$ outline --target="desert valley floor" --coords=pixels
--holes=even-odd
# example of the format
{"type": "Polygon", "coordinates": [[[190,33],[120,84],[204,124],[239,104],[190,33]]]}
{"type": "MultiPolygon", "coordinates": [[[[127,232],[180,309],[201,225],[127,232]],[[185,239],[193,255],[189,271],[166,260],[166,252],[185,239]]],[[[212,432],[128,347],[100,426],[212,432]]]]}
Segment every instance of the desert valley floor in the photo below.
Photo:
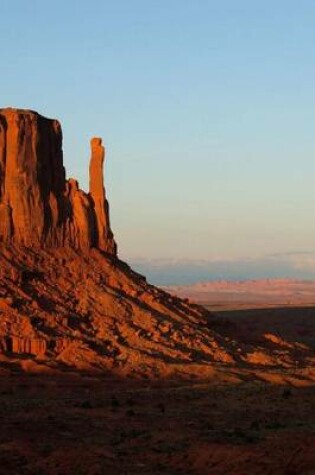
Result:
{"type": "MultiPolygon", "coordinates": [[[[196,377],[184,381],[173,377],[155,381],[144,377],[140,379],[107,375],[91,375],[70,371],[65,367],[64,374],[55,375],[27,374],[18,367],[7,376],[2,375],[0,397],[0,473],[7,474],[115,474],[119,475],[162,474],[280,474],[313,474],[315,470],[315,387],[304,378],[306,369],[297,365],[296,369],[263,371],[258,366],[255,378],[251,372],[230,372],[230,382],[200,381],[196,377]]],[[[267,328],[274,330],[286,328],[286,338],[293,338],[296,331],[307,335],[314,330],[315,309],[309,307],[236,310],[232,307],[216,314],[219,320],[229,318],[232,326],[244,335],[245,327],[251,335],[257,335],[267,328]]]]}
{"type": "Polygon", "coordinates": [[[314,289],[305,284],[285,282],[237,283],[198,284],[192,289],[155,287],[121,260],[110,224],[109,209],[103,177],[105,149],[99,136],[91,139],[90,182],[89,192],[83,192],[75,179],[67,179],[63,162],[61,125],[58,121],[46,118],[33,111],[9,108],[0,110],[0,448],[0,473],[6,475],[42,475],[240,474],[315,474],[315,314],[314,289]]]}

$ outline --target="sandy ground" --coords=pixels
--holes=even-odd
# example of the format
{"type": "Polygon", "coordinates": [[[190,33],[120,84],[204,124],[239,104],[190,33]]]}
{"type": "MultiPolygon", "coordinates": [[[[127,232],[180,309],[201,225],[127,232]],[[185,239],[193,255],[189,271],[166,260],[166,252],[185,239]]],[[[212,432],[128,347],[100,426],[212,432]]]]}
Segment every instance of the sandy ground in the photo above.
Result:
{"type": "MultiPolygon", "coordinates": [[[[18,370],[9,377],[2,377],[0,396],[0,474],[128,474],[132,475],[151,474],[315,474],[315,387],[299,385],[299,373],[308,369],[297,367],[294,372],[275,371],[272,378],[261,369],[256,370],[255,381],[250,372],[241,372],[241,378],[235,377],[235,383],[220,384],[200,382],[158,381],[123,379],[108,377],[90,377],[82,375],[46,376],[23,373],[18,370]]],[[[275,334],[281,334],[286,341],[294,340],[300,332],[299,339],[311,343],[314,336],[313,330],[315,309],[299,308],[254,309],[250,310],[231,309],[216,313],[218,324],[223,323],[221,330],[257,342],[266,329],[275,334]],[[231,325],[224,324],[227,318],[231,325]]]]}
{"type": "MultiPolygon", "coordinates": [[[[0,474],[10,475],[23,474],[65,475],[70,474],[148,475],[163,474],[234,474],[239,475],[264,474],[315,474],[315,378],[313,353],[315,329],[315,308],[308,306],[279,306],[271,309],[267,300],[251,309],[244,310],[244,302],[234,303],[217,300],[216,305],[208,301],[208,308],[214,312],[211,318],[211,330],[230,345],[242,341],[242,348],[252,345],[256,350],[251,353],[251,364],[240,358],[236,365],[218,363],[210,383],[198,380],[196,368],[185,381],[174,370],[178,362],[172,360],[167,363],[174,369],[152,381],[147,373],[142,373],[134,361],[134,375],[114,375],[109,371],[92,376],[60,361],[61,374],[23,372],[23,354],[19,355],[19,364],[2,361],[0,396],[0,474]],[[289,350],[290,364],[274,366],[269,361],[263,362],[269,353],[283,359],[289,350]],[[296,355],[296,367],[291,363],[296,355]]],[[[201,359],[198,368],[207,367],[201,359]]],[[[236,345],[232,353],[238,355],[236,345]]]]}
{"type": "Polygon", "coordinates": [[[186,384],[173,381],[155,383],[108,379],[94,379],[86,377],[59,378],[32,376],[23,374],[2,380],[0,395],[0,473],[7,474],[185,474],[315,474],[315,387],[297,388],[249,382],[233,385],[186,384]]]}

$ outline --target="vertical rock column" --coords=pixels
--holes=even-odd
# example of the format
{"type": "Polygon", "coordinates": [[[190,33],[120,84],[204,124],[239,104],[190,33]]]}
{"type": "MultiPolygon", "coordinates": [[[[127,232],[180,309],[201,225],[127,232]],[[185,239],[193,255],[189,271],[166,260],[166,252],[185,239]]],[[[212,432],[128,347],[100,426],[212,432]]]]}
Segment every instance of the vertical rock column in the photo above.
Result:
{"type": "Polygon", "coordinates": [[[89,172],[90,178],[90,184],[89,188],[90,196],[94,204],[94,208],[96,221],[96,237],[97,247],[113,255],[116,255],[117,249],[110,226],[109,211],[109,206],[106,197],[103,174],[103,166],[105,158],[105,150],[102,144],[102,138],[91,138],[91,155],[89,172]]]}
{"type": "Polygon", "coordinates": [[[31,246],[51,245],[52,243],[59,244],[63,233],[59,213],[59,207],[62,203],[65,186],[65,174],[62,161],[62,137],[60,124],[54,120],[47,119],[32,111],[8,108],[0,110],[0,241],[31,246]]]}
{"type": "Polygon", "coordinates": [[[11,210],[7,203],[7,201],[4,196],[5,194],[5,182],[6,160],[6,148],[7,150],[6,138],[7,124],[3,117],[0,114],[0,241],[2,236],[7,242],[11,239],[12,227],[11,210]]]}
{"type": "Polygon", "coordinates": [[[4,199],[4,204],[11,207],[12,212],[12,220],[14,224],[14,233],[17,240],[24,244],[30,245],[40,242],[44,227],[44,209],[38,177],[38,157],[36,151],[36,147],[38,139],[37,116],[17,114],[13,111],[12,113],[8,112],[6,116],[7,121],[6,140],[6,156],[5,179],[4,186],[5,190],[4,199]]]}
{"type": "Polygon", "coordinates": [[[6,159],[6,124],[2,117],[0,115],[0,202],[4,193],[4,179],[5,175],[6,159]]]}

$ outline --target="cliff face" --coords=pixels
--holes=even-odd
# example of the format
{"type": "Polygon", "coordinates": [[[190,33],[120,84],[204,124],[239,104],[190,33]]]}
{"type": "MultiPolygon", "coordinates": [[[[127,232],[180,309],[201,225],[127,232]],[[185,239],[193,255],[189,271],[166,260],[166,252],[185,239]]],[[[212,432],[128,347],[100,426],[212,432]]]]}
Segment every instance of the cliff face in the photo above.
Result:
{"type": "Polygon", "coordinates": [[[103,165],[105,154],[101,139],[97,138],[91,140],[90,187],[89,195],[78,188],[78,182],[72,179],[66,180],[63,162],[61,126],[58,121],[45,118],[31,111],[12,109],[0,109],[0,242],[29,246],[50,247],[67,246],[79,249],[95,247],[116,256],[116,245],[110,228],[108,204],[103,183],[103,165]]]}

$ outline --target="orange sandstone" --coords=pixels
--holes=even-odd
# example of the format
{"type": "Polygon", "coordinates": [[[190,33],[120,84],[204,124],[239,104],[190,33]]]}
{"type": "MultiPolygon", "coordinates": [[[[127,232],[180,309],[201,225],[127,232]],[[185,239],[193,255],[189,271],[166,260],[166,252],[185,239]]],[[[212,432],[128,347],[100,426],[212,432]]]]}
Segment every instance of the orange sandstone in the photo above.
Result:
{"type": "Polygon", "coordinates": [[[91,193],[87,194],[81,190],[75,180],[66,180],[63,160],[61,127],[58,121],[47,119],[33,111],[12,109],[0,109],[0,238],[2,242],[41,247],[67,246],[82,249],[97,247],[116,256],[116,247],[110,227],[108,209],[102,177],[104,152],[98,140],[92,139],[92,153],[90,171],[90,183],[91,193]]]}
{"type": "Polygon", "coordinates": [[[103,174],[103,165],[105,157],[105,148],[103,147],[101,138],[93,138],[91,141],[91,156],[89,172],[90,174],[90,195],[93,201],[96,219],[96,227],[98,247],[103,250],[116,255],[116,245],[113,239],[113,235],[111,231],[109,217],[109,207],[105,192],[103,174]]]}
{"type": "Polygon", "coordinates": [[[116,244],[110,227],[109,210],[103,179],[105,151],[100,138],[91,139],[90,181],[89,194],[82,191],[75,179],[66,179],[63,163],[62,134],[59,122],[45,118],[35,112],[15,109],[0,109],[0,370],[18,367],[22,370],[64,371],[66,367],[82,371],[107,371],[124,376],[203,378],[225,381],[238,381],[256,373],[258,378],[269,378],[267,369],[294,370],[291,381],[304,379],[309,383],[315,380],[315,374],[303,371],[315,366],[314,352],[309,344],[290,343],[284,347],[284,340],[275,340],[266,330],[254,342],[252,332],[249,339],[230,322],[220,321],[204,308],[176,297],[147,283],[145,279],[117,258],[116,244]],[[300,373],[295,375],[297,359],[300,365],[300,373]]]}

